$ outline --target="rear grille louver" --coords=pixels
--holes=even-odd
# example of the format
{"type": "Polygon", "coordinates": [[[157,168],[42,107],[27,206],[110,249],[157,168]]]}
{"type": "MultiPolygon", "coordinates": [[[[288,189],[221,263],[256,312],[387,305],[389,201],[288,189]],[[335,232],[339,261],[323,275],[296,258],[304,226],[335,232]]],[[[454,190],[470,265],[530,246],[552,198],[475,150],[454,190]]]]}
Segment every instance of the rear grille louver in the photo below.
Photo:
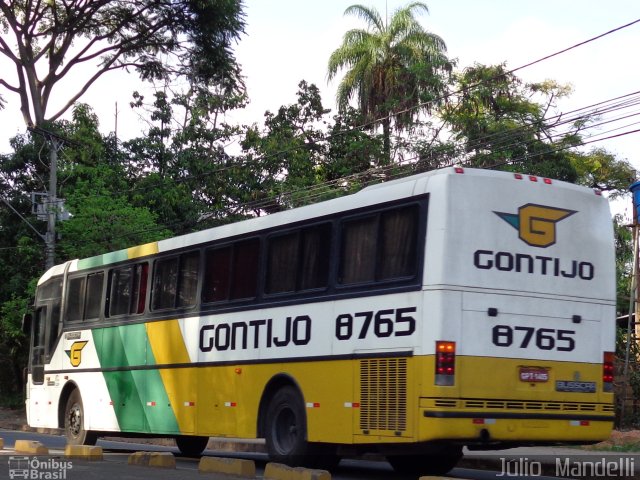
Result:
{"type": "Polygon", "coordinates": [[[588,412],[605,413],[614,411],[614,405],[590,403],[564,402],[526,401],[502,400],[466,399],[456,399],[436,398],[431,400],[430,408],[454,408],[492,410],[519,410],[552,411],[581,412],[588,412]]]}
{"type": "Polygon", "coordinates": [[[381,430],[397,432],[405,431],[407,427],[407,359],[380,359],[360,360],[360,384],[361,388],[360,409],[360,429],[364,431],[381,430]]]}

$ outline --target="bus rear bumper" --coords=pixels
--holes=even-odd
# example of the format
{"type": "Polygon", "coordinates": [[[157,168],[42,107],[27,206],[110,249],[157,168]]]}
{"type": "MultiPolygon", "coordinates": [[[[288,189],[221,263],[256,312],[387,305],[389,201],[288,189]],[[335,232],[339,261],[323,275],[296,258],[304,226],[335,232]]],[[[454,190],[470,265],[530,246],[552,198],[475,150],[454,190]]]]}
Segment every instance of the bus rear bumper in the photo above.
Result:
{"type": "Polygon", "coordinates": [[[585,444],[603,441],[610,437],[614,420],[613,416],[547,414],[543,413],[531,414],[500,412],[493,413],[483,412],[461,412],[422,410],[419,423],[419,441],[460,441],[468,445],[488,445],[498,443],[526,445],[546,443],[551,444],[585,444]]]}

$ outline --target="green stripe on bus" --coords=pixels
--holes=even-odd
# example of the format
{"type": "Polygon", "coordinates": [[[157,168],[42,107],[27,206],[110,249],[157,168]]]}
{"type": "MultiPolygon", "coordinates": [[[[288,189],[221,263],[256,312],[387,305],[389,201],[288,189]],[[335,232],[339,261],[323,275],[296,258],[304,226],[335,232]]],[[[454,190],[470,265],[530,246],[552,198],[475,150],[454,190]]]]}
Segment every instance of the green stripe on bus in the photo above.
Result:
{"type": "MultiPolygon", "coordinates": [[[[104,377],[119,425],[120,431],[137,431],[153,433],[180,433],[177,421],[160,374],[157,370],[145,370],[128,370],[104,372],[104,377]]],[[[93,337],[101,367],[106,368],[133,367],[155,365],[155,359],[149,342],[144,324],[133,324],[93,330],[93,337]]]]}
{"type": "Polygon", "coordinates": [[[83,259],[78,260],[78,270],[86,269],[101,266],[118,262],[123,261],[128,259],[128,253],[126,249],[121,250],[100,255],[83,259]]]}

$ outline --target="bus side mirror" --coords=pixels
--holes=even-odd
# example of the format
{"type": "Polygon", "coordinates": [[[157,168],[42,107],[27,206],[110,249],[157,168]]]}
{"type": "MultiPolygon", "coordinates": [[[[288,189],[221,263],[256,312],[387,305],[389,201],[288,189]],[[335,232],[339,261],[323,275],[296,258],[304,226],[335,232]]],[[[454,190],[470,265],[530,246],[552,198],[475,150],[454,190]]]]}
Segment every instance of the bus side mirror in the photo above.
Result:
{"type": "Polygon", "coordinates": [[[29,313],[23,315],[22,322],[22,330],[25,335],[29,335],[31,330],[32,319],[32,315],[29,313]]]}

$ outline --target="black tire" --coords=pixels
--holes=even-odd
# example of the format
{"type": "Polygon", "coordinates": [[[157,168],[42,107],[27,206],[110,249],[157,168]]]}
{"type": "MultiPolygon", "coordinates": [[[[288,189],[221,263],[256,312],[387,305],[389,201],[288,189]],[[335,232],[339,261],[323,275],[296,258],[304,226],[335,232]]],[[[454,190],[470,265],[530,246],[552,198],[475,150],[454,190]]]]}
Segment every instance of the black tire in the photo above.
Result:
{"type": "Polygon", "coordinates": [[[200,456],[205,449],[209,441],[209,437],[193,436],[179,436],[175,438],[176,444],[182,455],[189,457],[195,457],[200,456]]]}
{"type": "Polygon", "coordinates": [[[64,418],[64,429],[68,444],[73,445],[95,445],[97,438],[97,433],[85,429],[85,418],[83,405],[80,393],[77,389],[74,389],[69,396],[65,409],[64,418]]]}
{"type": "Polygon", "coordinates": [[[266,410],[265,429],[265,437],[268,454],[270,459],[275,462],[282,463],[292,466],[308,466],[309,456],[309,446],[307,441],[306,414],[303,401],[298,390],[291,386],[284,386],[271,399],[266,410]]]}
{"type": "Polygon", "coordinates": [[[454,468],[463,456],[461,447],[449,447],[438,454],[434,453],[405,455],[393,455],[387,456],[387,459],[395,471],[401,474],[424,475],[444,475],[454,468]]]}

